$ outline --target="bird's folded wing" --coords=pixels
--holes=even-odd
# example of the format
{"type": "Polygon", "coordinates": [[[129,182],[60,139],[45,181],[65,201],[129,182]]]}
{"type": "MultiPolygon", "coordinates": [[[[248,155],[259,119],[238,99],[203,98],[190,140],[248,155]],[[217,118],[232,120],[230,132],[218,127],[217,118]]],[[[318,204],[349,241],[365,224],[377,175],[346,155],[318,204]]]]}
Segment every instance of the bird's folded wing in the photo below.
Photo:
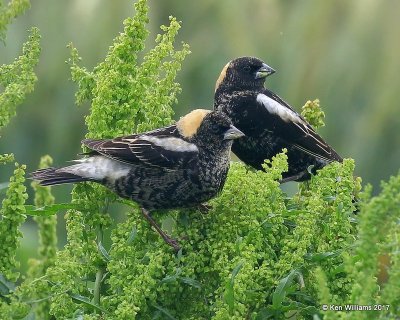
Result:
{"type": "Polygon", "coordinates": [[[177,170],[188,165],[186,164],[197,159],[198,153],[198,149],[196,145],[188,142],[178,137],[162,135],[158,136],[146,134],[140,134],[105,140],[97,140],[87,139],[82,141],[83,144],[92,150],[110,158],[130,164],[140,164],[149,166],[158,167],[170,170],[177,170]]]}
{"type": "Polygon", "coordinates": [[[265,88],[265,92],[257,95],[257,101],[269,114],[270,118],[274,118],[274,128],[280,135],[283,138],[289,143],[300,150],[327,162],[336,161],[342,161],[341,157],[321,138],[304,118],[296,112],[284,101],[278,96],[265,88]]]}

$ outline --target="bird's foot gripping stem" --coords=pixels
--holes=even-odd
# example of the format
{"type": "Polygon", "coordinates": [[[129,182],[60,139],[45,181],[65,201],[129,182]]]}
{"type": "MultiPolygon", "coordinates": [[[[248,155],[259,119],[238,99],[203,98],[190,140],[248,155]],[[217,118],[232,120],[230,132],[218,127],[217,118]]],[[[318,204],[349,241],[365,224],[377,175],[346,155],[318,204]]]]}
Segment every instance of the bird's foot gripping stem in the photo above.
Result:
{"type": "Polygon", "coordinates": [[[202,203],[198,205],[197,208],[202,214],[208,214],[209,211],[212,210],[213,207],[210,205],[206,203],[202,203]]]}

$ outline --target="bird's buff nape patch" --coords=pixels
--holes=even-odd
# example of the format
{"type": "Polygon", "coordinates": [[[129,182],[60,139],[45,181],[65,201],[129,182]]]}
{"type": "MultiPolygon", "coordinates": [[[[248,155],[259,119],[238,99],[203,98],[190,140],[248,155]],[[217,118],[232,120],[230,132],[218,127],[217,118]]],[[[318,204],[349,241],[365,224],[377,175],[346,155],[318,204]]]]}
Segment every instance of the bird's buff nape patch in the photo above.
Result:
{"type": "Polygon", "coordinates": [[[176,125],[181,135],[188,138],[193,136],[197,131],[206,115],[212,111],[208,110],[202,109],[197,109],[182,117],[176,124],[176,125]]]}
{"type": "Polygon", "coordinates": [[[226,75],[227,70],[230,64],[230,62],[228,62],[224,67],[221,72],[216,82],[215,88],[215,92],[217,90],[220,85],[224,80],[226,75]]]}

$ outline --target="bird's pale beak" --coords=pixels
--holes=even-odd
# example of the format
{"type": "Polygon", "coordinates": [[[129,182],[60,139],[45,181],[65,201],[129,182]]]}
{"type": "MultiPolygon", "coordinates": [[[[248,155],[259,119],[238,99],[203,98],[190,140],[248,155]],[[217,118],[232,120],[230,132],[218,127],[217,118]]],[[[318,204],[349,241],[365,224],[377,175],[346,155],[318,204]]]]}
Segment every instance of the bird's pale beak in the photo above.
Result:
{"type": "Polygon", "coordinates": [[[275,70],[269,66],[267,64],[263,63],[262,67],[258,69],[257,73],[256,71],[255,79],[259,79],[268,77],[268,76],[273,74],[274,72],[275,74],[275,70]]]}
{"type": "Polygon", "coordinates": [[[242,132],[238,129],[232,125],[231,124],[230,129],[227,130],[224,135],[224,140],[231,140],[239,138],[244,136],[244,133],[242,132]]]}

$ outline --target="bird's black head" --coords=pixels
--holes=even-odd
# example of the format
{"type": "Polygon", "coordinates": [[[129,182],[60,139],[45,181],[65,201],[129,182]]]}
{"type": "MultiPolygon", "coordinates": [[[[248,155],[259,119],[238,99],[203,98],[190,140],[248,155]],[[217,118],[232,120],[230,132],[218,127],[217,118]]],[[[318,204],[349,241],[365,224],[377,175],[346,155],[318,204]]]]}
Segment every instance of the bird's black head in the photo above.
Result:
{"type": "Polygon", "coordinates": [[[194,143],[199,146],[204,147],[218,148],[221,146],[231,145],[232,140],[245,136],[240,130],[233,126],[231,120],[223,113],[216,111],[212,111],[201,109],[197,109],[182,117],[177,123],[177,128],[182,136],[189,141],[194,143]]]}
{"type": "Polygon", "coordinates": [[[261,60],[257,58],[253,57],[241,57],[233,60],[226,64],[217,80],[215,90],[216,92],[219,88],[240,89],[255,88],[259,88],[263,87],[266,77],[274,73],[276,71],[270,67],[261,60]]]}

